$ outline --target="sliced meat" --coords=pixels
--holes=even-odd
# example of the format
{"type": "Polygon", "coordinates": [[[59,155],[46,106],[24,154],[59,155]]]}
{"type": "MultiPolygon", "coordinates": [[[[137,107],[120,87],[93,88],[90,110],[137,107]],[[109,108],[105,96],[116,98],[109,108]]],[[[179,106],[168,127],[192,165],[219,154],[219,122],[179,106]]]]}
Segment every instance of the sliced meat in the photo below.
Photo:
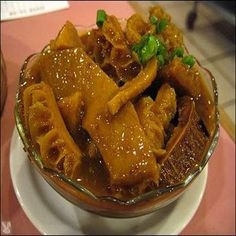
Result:
{"type": "Polygon", "coordinates": [[[148,87],[151,85],[152,81],[156,78],[157,70],[157,60],[155,57],[149,61],[145,67],[135,78],[130,81],[126,82],[124,86],[121,87],[108,103],[108,107],[109,111],[112,115],[116,114],[122,106],[126,104],[126,103],[140,94],[148,87]]]}

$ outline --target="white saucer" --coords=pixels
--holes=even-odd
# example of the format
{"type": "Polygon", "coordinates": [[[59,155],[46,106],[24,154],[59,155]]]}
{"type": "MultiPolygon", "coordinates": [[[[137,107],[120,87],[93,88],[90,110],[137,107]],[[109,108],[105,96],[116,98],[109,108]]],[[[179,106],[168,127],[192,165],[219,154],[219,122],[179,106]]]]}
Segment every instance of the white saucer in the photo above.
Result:
{"type": "Polygon", "coordinates": [[[127,219],[113,219],[99,216],[87,212],[80,209],[63,198],[48,185],[44,180],[32,167],[22,147],[22,143],[15,128],[13,133],[10,150],[10,169],[12,181],[17,198],[26,214],[38,230],[43,234],[61,234],[65,235],[78,234],[95,234],[100,235],[111,234],[140,234],[144,235],[159,234],[179,234],[189,222],[198,208],[204,192],[207,180],[207,166],[198,178],[180,198],[171,204],[151,214],[139,217],[127,219]]]}

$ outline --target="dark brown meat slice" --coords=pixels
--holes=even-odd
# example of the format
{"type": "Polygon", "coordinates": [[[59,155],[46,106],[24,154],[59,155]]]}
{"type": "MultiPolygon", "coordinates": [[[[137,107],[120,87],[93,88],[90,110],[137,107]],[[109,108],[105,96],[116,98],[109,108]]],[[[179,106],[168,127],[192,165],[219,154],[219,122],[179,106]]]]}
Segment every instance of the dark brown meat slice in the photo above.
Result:
{"type": "Polygon", "coordinates": [[[189,97],[184,97],[180,99],[179,106],[179,117],[178,126],[175,128],[173,133],[167,144],[166,148],[167,154],[162,165],[161,174],[161,185],[170,185],[175,184],[185,179],[187,175],[191,172],[191,170],[201,162],[205,148],[207,144],[208,139],[202,128],[201,124],[200,119],[195,109],[195,102],[189,97]]]}

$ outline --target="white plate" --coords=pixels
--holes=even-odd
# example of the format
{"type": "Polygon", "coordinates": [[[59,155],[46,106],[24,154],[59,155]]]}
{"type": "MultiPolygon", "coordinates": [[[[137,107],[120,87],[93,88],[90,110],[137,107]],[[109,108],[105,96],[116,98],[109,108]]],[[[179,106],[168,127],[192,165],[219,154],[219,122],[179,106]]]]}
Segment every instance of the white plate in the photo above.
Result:
{"type": "Polygon", "coordinates": [[[205,189],[207,178],[207,166],[198,178],[182,196],[178,200],[154,213],[140,217],[125,219],[113,219],[99,216],[87,212],[80,209],[66,200],[51,188],[47,183],[32,167],[22,147],[22,143],[15,128],[12,138],[10,150],[10,171],[13,184],[18,200],[26,214],[38,230],[43,234],[61,234],[65,235],[74,234],[99,234],[103,235],[108,234],[133,234],[150,234],[175,234],[179,234],[192,218],[198,207],[202,198],[205,189]]]}

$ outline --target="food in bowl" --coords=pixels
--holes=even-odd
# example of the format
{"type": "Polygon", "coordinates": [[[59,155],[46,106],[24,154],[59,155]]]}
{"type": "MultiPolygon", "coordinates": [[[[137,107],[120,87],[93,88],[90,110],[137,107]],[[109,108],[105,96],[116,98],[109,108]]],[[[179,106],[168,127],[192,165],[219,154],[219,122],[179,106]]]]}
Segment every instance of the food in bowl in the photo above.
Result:
{"type": "Polygon", "coordinates": [[[114,16],[107,15],[102,9],[97,11],[97,27],[80,33],[73,24],[67,21],[55,39],[51,41],[41,52],[28,59],[22,69],[19,90],[17,95],[16,120],[18,129],[30,158],[43,176],[57,191],[69,200],[87,210],[111,216],[134,216],[149,212],[175,199],[200,172],[207,162],[216,144],[218,133],[217,91],[214,80],[208,79],[213,89],[209,91],[200,72],[200,68],[195,58],[189,54],[185,48],[181,31],[173,24],[169,15],[158,6],[150,9],[147,22],[137,14],[132,15],[127,21],[124,28],[119,20],[114,16]]]}

